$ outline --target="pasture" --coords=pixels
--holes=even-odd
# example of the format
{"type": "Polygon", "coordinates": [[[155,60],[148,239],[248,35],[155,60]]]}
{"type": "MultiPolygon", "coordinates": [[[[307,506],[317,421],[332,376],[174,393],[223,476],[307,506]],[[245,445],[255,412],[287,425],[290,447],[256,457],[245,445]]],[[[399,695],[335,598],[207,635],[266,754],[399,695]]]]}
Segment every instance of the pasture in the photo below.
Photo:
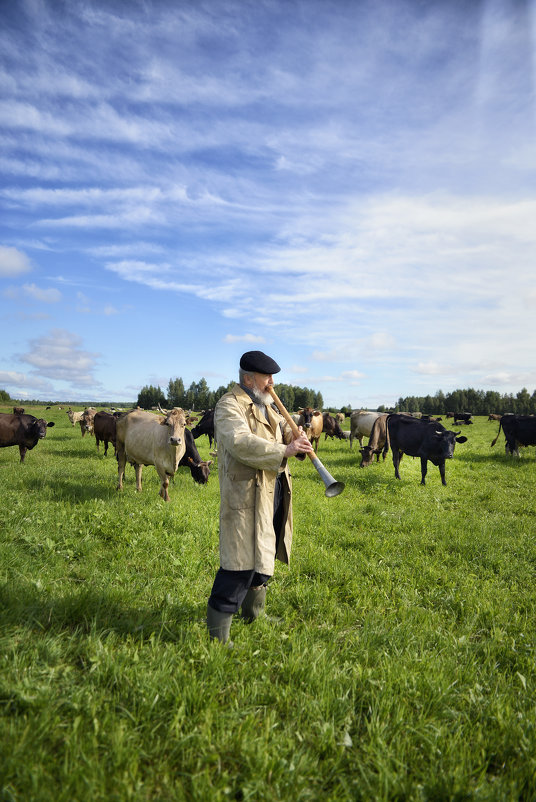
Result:
{"type": "MultiPolygon", "coordinates": [[[[205,487],[196,485],[183,467],[170,484],[168,505],[158,496],[159,480],[153,467],[143,469],[143,493],[135,494],[134,469],[128,465],[123,493],[116,492],[117,465],[112,451],[97,453],[94,439],[71,426],[64,411],[29,408],[25,411],[57,423],[20,466],[18,448],[0,449],[0,801],[147,800],[300,800],[531,800],[536,798],[536,677],[534,656],[536,621],[536,458],[534,448],[523,449],[520,459],[505,456],[503,435],[491,449],[499,425],[478,417],[474,425],[457,427],[469,438],[446,465],[447,488],[441,485],[438,468],[429,464],[426,488],[420,485],[420,461],[404,456],[396,482],[391,458],[361,470],[358,444],[321,438],[318,455],[331,474],[347,484],[343,494],[329,500],[311,463],[292,460],[295,531],[291,567],[278,564],[268,591],[267,613],[281,620],[244,625],[236,616],[232,628],[233,649],[208,641],[205,624],[206,603],[218,563],[218,483],[215,469],[205,487]]],[[[202,458],[209,458],[208,437],[196,440],[202,458]]]]}

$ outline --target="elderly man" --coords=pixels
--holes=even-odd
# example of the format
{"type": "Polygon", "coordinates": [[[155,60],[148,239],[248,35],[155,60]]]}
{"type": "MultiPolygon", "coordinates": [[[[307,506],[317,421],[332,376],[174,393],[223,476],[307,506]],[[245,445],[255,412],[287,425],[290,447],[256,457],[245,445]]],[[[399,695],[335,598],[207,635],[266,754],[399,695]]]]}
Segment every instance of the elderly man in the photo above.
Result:
{"type": "Polygon", "coordinates": [[[273,375],[281,370],[274,360],[259,350],[244,353],[240,360],[239,382],[217,402],[214,415],[215,437],[218,444],[218,461],[220,492],[220,517],[219,522],[220,562],[207,607],[207,626],[211,638],[224,642],[228,641],[233,614],[241,608],[241,615],[249,623],[264,610],[267,582],[273,574],[275,559],[289,563],[292,533],[291,481],[287,463],[288,458],[295,456],[304,459],[307,452],[312,452],[312,446],[303,431],[295,439],[287,424],[274,407],[267,388],[273,385],[273,375]]]}

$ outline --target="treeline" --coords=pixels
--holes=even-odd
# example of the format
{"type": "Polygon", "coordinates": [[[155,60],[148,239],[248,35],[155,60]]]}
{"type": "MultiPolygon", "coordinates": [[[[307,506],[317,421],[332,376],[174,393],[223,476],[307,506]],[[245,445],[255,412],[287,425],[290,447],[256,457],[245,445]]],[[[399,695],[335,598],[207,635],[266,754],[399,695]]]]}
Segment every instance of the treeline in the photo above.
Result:
{"type": "MultiPolygon", "coordinates": [[[[536,389],[531,395],[525,387],[516,394],[501,394],[495,391],[486,391],[471,388],[464,390],[459,389],[445,394],[440,390],[434,396],[428,395],[422,397],[412,396],[398,399],[394,411],[422,412],[424,414],[441,415],[450,412],[470,412],[475,415],[486,415],[490,413],[503,414],[507,413],[524,414],[536,414],[536,389]]],[[[385,407],[380,407],[378,411],[385,411],[385,407]]]]}
{"type": "MultiPolygon", "coordinates": [[[[214,390],[209,389],[206,379],[202,378],[198,383],[194,382],[186,389],[181,377],[169,380],[166,394],[161,388],[150,385],[143,387],[138,395],[137,405],[145,409],[150,409],[159,405],[165,408],[180,407],[184,409],[200,411],[214,407],[219,398],[227,392],[236,382],[232,381],[226,386],[221,386],[214,390]]],[[[309,406],[321,409],[323,405],[322,394],[306,387],[299,387],[283,384],[276,384],[273,388],[287,409],[291,411],[302,407],[309,406]]]]}

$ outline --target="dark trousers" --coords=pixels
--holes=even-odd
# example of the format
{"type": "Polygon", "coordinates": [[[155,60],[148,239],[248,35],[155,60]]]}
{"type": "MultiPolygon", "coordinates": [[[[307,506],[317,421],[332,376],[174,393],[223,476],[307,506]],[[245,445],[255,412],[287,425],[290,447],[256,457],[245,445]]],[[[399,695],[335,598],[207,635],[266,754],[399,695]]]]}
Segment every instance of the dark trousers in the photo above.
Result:
{"type": "MultiPolygon", "coordinates": [[[[216,575],[208,603],[213,609],[227,613],[235,613],[239,610],[250,587],[256,587],[268,583],[270,575],[261,574],[253,570],[236,571],[224,569],[220,567],[216,575]]],[[[283,495],[281,474],[279,474],[276,483],[274,493],[274,512],[273,523],[276,536],[276,552],[281,531],[283,519],[283,495]]]]}

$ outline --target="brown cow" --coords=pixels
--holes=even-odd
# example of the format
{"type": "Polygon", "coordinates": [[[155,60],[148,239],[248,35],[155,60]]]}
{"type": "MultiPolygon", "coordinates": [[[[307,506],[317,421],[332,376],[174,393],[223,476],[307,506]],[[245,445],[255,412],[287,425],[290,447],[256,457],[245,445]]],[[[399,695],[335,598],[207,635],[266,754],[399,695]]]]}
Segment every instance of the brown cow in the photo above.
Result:
{"type": "Polygon", "coordinates": [[[80,421],[80,425],[82,433],[82,438],[86,432],[92,435],[94,434],[94,418],[97,411],[94,407],[89,407],[84,410],[82,417],[80,421]]]}
{"type": "Polygon", "coordinates": [[[323,412],[323,430],[325,434],[325,439],[329,437],[335,437],[339,439],[345,439],[345,436],[341,428],[338,420],[328,412],[323,412]]]}
{"type": "Polygon", "coordinates": [[[108,446],[110,441],[114,447],[114,453],[116,448],[116,424],[117,416],[102,410],[95,413],[93,420],[93,431],[96,441],[97,450],[99,450],[100,442],[104,442],[104,455],[107,455],[108,446]]]}
{"type": "Polygon", "coordinates": [[[298,425],[302,426],[309,440],[313,446],[316,453],[317,451],[320,438],[323,429],[323,416],[321,411],[315,410],[311,407],[299,409],[300,421],[298,425]]]}
{"type": "Polygon", "coordinates": [[[25,410],[24,409],[23,407],[13,407],[13,414],[18,415],[23,415],[25,410]]]}
{"type": "Polygon", "coordinates": [[[160,495],[165,501],[169,501],[168,485],[170,477],[174,476],[185,451],[185,436],[186,416],[183,409],[176,407],[169,411],[165,411],[165,416],[156,416],[150,412],[138,409],[122,414],[116,421],[116,453],[118,464],[118,490],[122,489],[126,463],[127,461],[134,466],[136,475],[136,488],[139,493],[142,489],[142,469],[144,465],[154,465],[161,480],[160,495]]]}

